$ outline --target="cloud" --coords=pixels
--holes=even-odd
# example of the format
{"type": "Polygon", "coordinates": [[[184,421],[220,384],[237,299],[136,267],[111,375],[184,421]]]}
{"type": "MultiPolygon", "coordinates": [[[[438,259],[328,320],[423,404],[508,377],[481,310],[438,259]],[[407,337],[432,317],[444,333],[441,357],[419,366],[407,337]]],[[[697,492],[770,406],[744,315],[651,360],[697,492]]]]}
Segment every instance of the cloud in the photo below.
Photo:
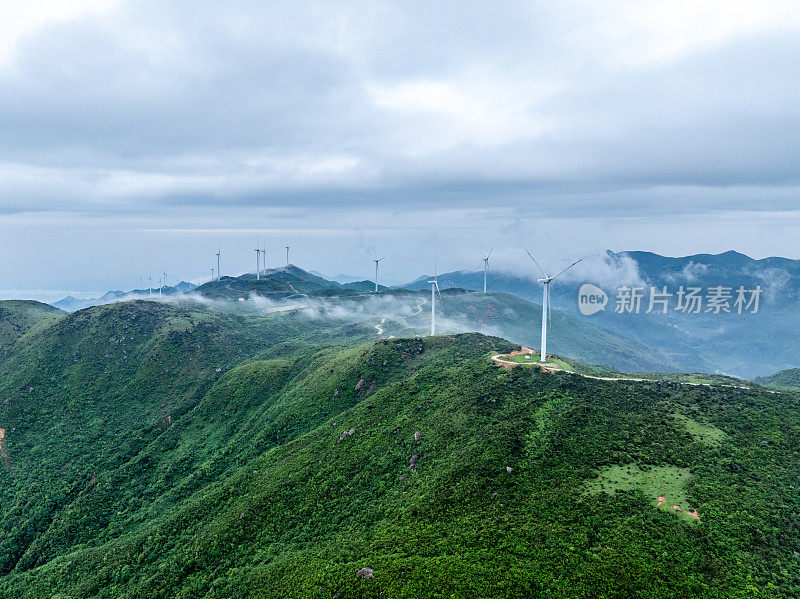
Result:
{"type": "Polygon", "coordinates": [[[773,303],[777,300],[784,300],[789,296],[788,292],[792,278],[790,274],[784,269],[780,268],[765,268],[763,269],[753,269],[751,274],[760,280],[760,285],[763,290],[763,297],[768,302],[773,303]]]}
{"type": "Polygon", "coordinates": [[[1,186],[7,209],[37,207],[61,188],[62,204],[77,210],[132,204],[153,211],[153,202],[182,204],[187,199],[244,203],[289,193],[293,201],[341,204],[365,194],[382,202],[391,197],[407,201],[420,194],[444,201],[484,201],[493,186],[515,194],[584,181],[620,187],[662,185],[779,185],[800,179],[796,162],[799,91],[789,75],[800,53],[797,19],[787,3],[746,3],[720,10],[688,3],[627,3],[627,8],[595,8],[575,24],[586,7],[573,2],[537,8],[511,3],[502,10],[480,1],[455,9],[444,4],[312,3],[303,6],[200,2],[189,12],[159,2],[128,3],[98,12],[90,7],[73,18],[48,21],[19,40],[13,58],[0,72],[0,100],[5,132],[0,140],[1,186]],[[18,172],[35,171],[20,187],[18,172]]]}
{"type": "MultiPolygon", "coordinates": [[[[540,247],[564,228],[593,229],[585,247],[627,249],[666,222],[689,216],[715,223],[731,212],[773,214],[773,225],[798,212],[800,97],[796,74],[800,53],[800,14],[790,1],[695,2],[547,3],[470,1],[465,3],[375,1],[278,3],[248,1],[179,3],[85,0],[64,6],[38,0],[6,10],[0,45],[0,210],[5,222],[69,223],[75,234],[59,247],[83,248],[84,229],[98,229],[93,239],[121,237],[110,231],[312,228],[365,233],[365,242],[378,247],[388,243],[373,231],[392,227],[410,237],[388,251],[418,260],[431,253],[432,229],[456,252],[466,252],[464,238],[498,246],[498,258],[527,244],[534,230],[540,247]],[[447,233],[461,226],[460,240],[447,233]]],[[[58,249],[30,235],[13,238],[20,258],[13,286],[44,287],[26,273],[58,249]]],[[[343,252],[334,272],[350,272],[360,250],[343,252]]],[[[121,262],[98,256],[97,270],[119,270],[121,262]]],[[[719,230],[709,244],[731,244],[729,231],[719,230]]],[[[126,267],[137,273],[144,269],[138,254],[126,267]]],[[[127,253],[154,241],[130,241],[127,253]]],[[[69,278],[63,268],[41,276],[69,278]]],[[[565,241],[558,254],[571,254],[574,248],[565,241]]],[[[332,235],[323,254],[334,256],[332,235]]],[[[160,252],[180,253],[177,242],[160,252]]]]}
{"type": "Polygon", "coordinates": [[[679,272],[666,272],[663,277],[666,281],[674,283],[683,282],[694,282],[705,276],[709,271],[709,266],[706,264],[691,261],[679,272]]]}
{"type": "Polygon", "coordinates": [[[642,286],[646,285],[635,260],[623,253],[602,252],[584,257],[580,263],[563,274],[563,279],[575,283],[582,283],[589,282],[610,289],[625,285],[630,286],[642,286]]]}

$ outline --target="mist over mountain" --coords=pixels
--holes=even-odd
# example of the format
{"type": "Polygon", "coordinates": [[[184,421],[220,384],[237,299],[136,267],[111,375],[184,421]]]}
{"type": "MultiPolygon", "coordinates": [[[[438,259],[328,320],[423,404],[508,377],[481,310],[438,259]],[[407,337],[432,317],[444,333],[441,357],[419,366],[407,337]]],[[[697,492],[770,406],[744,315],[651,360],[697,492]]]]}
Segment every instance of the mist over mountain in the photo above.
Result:
{"type": "MultiPolygon", "coordinates": [[[[398,337],[428,333],[430,324],[430,292],[421,291],[413,294],[401,289],[391,290],[379,284],[379,294],[374,294],[374,282],[362,281],[341,284],[294,266],[265,270],[259,277],[249,273],[238,277],[224,276],[182,293],[172,288],[162,294],[145,295],[135,292],[108,292],[100,303],[89,300],[83,304],[56,301],[57,307],[79,309],[91,305],[101,305],[135,299],[197,303],[225,310],[233,308],[244,313],[302,310],[319,318],[333,318],[366,324],[387,335],[398,337]]],[[[456,333],[475,331],[503,337],[518,343],[537,347],[541,328],[541,305],[527,302],[511,294],[480,294],[445,288],[438,311],[438,325],[441,332],[456,333]]],[[[554,310],[551,315],[552,340],[550,351],[626,371],[662,371],[697,370],[693,364],[676,361],[663,352],[554,310]]]]}
{"type": "MultiPolygon", "coordinates": [[[[756,260],[736,252],[727,252],[717,255],[703,254],[674,258],[647,252],[632,251],[589,256],[551,284],[552,306],[561,311],[662,351],[675,361],[701,371],[728,373],[747,378],[766,374],[800,364],[800,346],[788,340],[800,338],[800,261],[777,257],[756,260]],[[730,295],[726,311],[708,312],[708,305],[702,305],[698,313],[678,311],[678,294],[680,289],[699,288],[703,299],[716,287],[727,289],[730,295]],[[585,283],[596,285],[607,293],[609,302],[604,311],[588,316],[581,314],[578,303],[578,290],[585,283]],[[621,287],[641,288],[642,294],[639,312],[614,312],[621,287]],[[756,314],[752,306],[739,314],[735,305],[736,291],[761,289],[756,314]],[[651,288],[668,293],[666,314],[662,312],[663,305],[658,304],[648,313],[651,288]]],[[[489,290],[515,294],[532,301],[541,301],[542,287],[536,280],[541,274],[531,261],[529,276],[492,270],[488,274],[489,290]]],[[[455,271],[439,275],[440,286],[483,289],[483,272],[455,271]]],[[[406,285],[409,289],[424,289],[428,278],[424,276],[406,285]]]]}
{"type": "MultiPolygon", "coordinates": [[[[800,261],[777,257],[757,260],[736,252],[669,257],[648,252],[630,251],[589,256],[552,283],[551,298],[553,308],[588,324],[595,325],[648,349],[648,354],[661,356],[657,361],[644,360],[639,365],[627,359],[614,366],[627,370],[682,370],[729,374],[745,378],[764,375],[800,364],[800,347],[790,342],[778,342],[786,332],[800,336],[800,261]],[[716,286],[728,289],[727,311],[709,312],[704,304],[698,312],[678,310],[679,290],[699,289],[704,298],[716,286]],[[608,295],[608,303],[603,311],[587,316],[581,313],[578,303],[578,290],[587,283],[597,286],[608,295]],[[620,312],[616,310],[619,290],[626,287],[639,289],[641,294],[638,312],[620,312]],[[739,313],[735,304],[737,290],[760,290],[758,302],[739,313]],[[648,314],[651,290],[667,292],[666,309],[658,302],[648,314]]],[[[199,292],[206,297],[237,300],[254,294],[270,298],[288,297],[300,293],[328,291],[372,292],[375,283],[368,280],[339,282],[327,279],[320,274],[292,266],[265,270],[258,282],[254,273],[211,281],[201,286],[199,292]]],[[[491,269],[487,278],[489,291],[509,293],[540,305],[542,289],[535,266],[531,261],[529,274],[523,275],[491,269]]],[[[79,300],[69,297],[52,304],[68,311],[130,299],[152,297],[158,290],[133,290],[128,292],[112,291],[96,299],[79,300]]],[[[441,287],[481,291],[483,287],[483,271],[450,271],[437,276],[441,287]]],[[[535,345],[535,323],[531,320],[524,334],[512,327],[510,319],[501,335],[519,342],[535,345]]],[[[597,353],[569,345],[563,348],[557,332],[553,337],[554,351],[566,350],[576,357],[604,362],[597,353]]],[[[430,275],[424,275],[400,288],[422,291],[429,290],[430,275]]],[[[197,287],[184,281],[177,287],[163,287],[162,297],[189,292],[197,287]]],[[[472,329],[463,322],[459,330],[481,330],[477,321],[472,329]]],[[[531,314],[531,319],[542,320],[539,315],[531,314]]],[[[380,284],[381,293],[388,288],[380,284]]]]}

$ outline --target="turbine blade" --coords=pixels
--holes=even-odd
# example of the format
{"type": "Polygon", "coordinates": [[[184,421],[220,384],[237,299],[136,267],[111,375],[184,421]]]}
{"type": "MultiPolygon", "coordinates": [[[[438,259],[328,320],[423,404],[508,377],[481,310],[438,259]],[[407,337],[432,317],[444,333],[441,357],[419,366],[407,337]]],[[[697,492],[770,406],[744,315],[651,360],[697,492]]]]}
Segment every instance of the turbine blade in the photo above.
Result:
{"type": "Polygon", "coordinates": [[[494,247],[494,245],[490,250],[486,257],[487,259],[488,261],[488,259],[491,255],[493,251],[494,247]]]}
{"type": "Polygon", "coordinates": [[[543,276],[547,279],[548,277],[539,264],[532,255],[526,247],[526,252],[539,269],[543,276]]]}
{"type": "Polygon", "coordinates": [[[562,270],[552,277],[550,277],[551,280],[559,276],[582,261],[583,259],[582,257],[567,267],[562,270]]]}

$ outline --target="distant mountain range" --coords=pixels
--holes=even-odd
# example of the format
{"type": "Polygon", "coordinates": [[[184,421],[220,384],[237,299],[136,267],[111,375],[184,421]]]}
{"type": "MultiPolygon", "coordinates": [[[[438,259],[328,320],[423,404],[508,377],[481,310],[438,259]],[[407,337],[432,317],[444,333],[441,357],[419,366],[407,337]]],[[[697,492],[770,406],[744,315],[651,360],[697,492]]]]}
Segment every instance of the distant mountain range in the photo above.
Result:
{"type": "MultiPolygon", "coordinates": [[[[724,373],[749,378],[800,365],[800,261],[776,257],[757,260],[733,251],[716,255],[704,254],[673,258],[646,252],[632,251],[619,253],[610,252],[585,260],[552,284],[552,305],[557,309],[664,352],[680,364],[693,364],[697,370],[724,373]],[[594,284],[608,295],[606,310],[587,316],[579,311],[578,292],[583,284],[594,284]],[[639,312],[616,312],[617,302],[622,287],[641,289],[642,297],[639,312]],[[690,287],[699,289],[704,302],[699,313],[677,310],[681,286],[686,294],[690,287]],[[753,306],[738,313],[735,301],[739,287],[748,292],[760,288],[757,313],[752,313],[753,306]],[[708,312],[707,297],[717,286],[731,294],[727,306],[730,311],[708,312]],[[660,302],[647,314],[652,287],[672,294],[667,300],[667,312],[663,313],[660,302]]],[[[514,294],[533,301],[540,301],[542,289],[536,279],[540,274],[532,262],[529,276],[491,270],[487,281],[490,290],[514,294]]],[[[438,275],[441,288],[454,287],[477,290],[483,288],[483,273],[479,271],[456,271],[438,275]]],[[[430,278],[427,274],[406,285],[410,289],[426,289],[430,278]]]]}
{"type": "MultiPolygon", "coordinates": [[[[757,260],[733,251],[715,255],[702,254],[673,258],[647,252],[632,251],[618,253],[610,252],[588,258],[552,283],[552,307],[585,323],[598,326],[657,354],[663,368],[729,374],[744,378],[761,376],[800,365],[800,347],[795,341],[800,335],[800,261],[776,257],[757,260]],[[607,294],[606,308],[593,315],[582,315],[578,303],[578,290],[585,284],[593,285],[607,294]],[[704,303],[698,311],[680,311],[681,287],[685,296],[691,288],[699,288],[704,303]],[[623,288],[634,289],[641,295],[638,312],[617,309],[623,288]],[[726,310],[707,311],[709,294],[719,286],[730,295],[726,310]],[[739,288],[746,291],[761,290],[756,313],[753,304],[740,312],[735,303],[739,288]],[[659,293],[666,292],[665,303],[649,304],[653,287],[659,293]]],[[[167,296],[194,291],[210,299],[247,299],[251,294],[275,299],[310,293],[370,292],[375,283],[341,275],[336,282],[293,265],[269,270],[257,280],[254,274],[222,278],[197,286],[186,282],[161,290],[167,296]]],[[[540,305],[542,291],[536,268],[532,263],[529,276],[490,269],[488,277],[489,291],[512,294],[540,305]]],[[[80,300],[68,296],[52,305],[71,312],[86,307],[150,296],[148,290],[111,291],[98,298],[80,300]]],[[[453,271],[437,276],[442,289],[483,290],[483,271],[453,271]]],[[[396,289],[429,290],[430,275],[425,275],[396,289]]],[[[505,327],[504,337],[522,342],[520,335],[505,327]]],[[[558,344],[558,334],[554,332],[553,341],[558,344]]]]}
{"type": "Polygon", "coordinates": [[[60,300],[52,303],[51,305],[60,309],[70,312],[97,305],[104,305],[121,301],[125,301],[138,298],[139,299],[163,295],[171,296],[180,293],[186,293],[196,288],[198,286],[186,281],[182,281],[174,286],[165,286],[160,288],[138,289],[127,291],[109,291],[100,297],[96,298],[79,299],[72,296],[67,296],[60,300]]]}

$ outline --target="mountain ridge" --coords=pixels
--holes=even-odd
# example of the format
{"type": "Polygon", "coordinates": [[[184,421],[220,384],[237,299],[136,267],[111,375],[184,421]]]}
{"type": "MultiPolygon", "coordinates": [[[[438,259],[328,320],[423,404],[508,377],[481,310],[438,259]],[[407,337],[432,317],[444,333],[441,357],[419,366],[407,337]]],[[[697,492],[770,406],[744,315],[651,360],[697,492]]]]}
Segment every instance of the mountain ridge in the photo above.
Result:
{"type": "Polygon", "coordinates": [[[476,333],[369,341],[374,331],[307,317],[296,311],[258,315],[136,300],[65,314],[9,352],[0,383],[0,427],[5,431],[0,469],[0,595],[10,598],[62,594],[74,597],[104,597],[112,591],[124,597],[339,597],[469,595],[513,598],[521,593],[556,597],[743,597],[771,584],[776,596],[797,594],[796,479],[800,472],[797,429],[800,419],[796,396],[749,389],[683,386],[678,382],[599,381],[524,365],[506,371],[488,358],[520,347],[505,340],[476,333]]]}

